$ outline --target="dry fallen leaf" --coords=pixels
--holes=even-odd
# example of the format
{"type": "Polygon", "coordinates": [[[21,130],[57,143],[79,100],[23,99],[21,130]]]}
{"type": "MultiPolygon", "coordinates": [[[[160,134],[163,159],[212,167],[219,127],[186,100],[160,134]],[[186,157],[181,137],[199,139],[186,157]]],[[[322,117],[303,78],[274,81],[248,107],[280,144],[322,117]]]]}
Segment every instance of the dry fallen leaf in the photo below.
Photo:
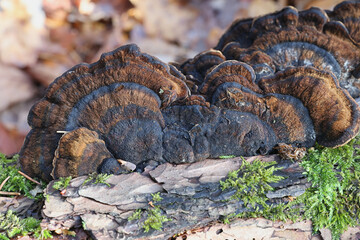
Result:
{"type": "Polygon", "coordinates": [[[9,107],[9,106],[22,101],[26,101],[32,98],[36,93],[36,89],[32,81],[29,76],[22,71],[15,67],[9,65],[5,65],[0,63],[0,80],[1,78],[0,85],[0,112],[9,107]]]}
{"type": "Polygon", "coordinates": [[[18,131],[14,130],[10,130],[6,128],[0,123],[0,152],[5,154],[7,155],[11,155],[17,153],[21,147],[25,138],[25,135],[19,133],[18,131]]]}
{"type": "MultiPolygon", "coordinates": [[[[41,28],[41,18],[36,19],[32,12],[29,12],[29,10],[23,1],[17,0],[12,1],[8,0],[2,0],[0,3],[0,22],[1,20],[0,29],[0,36],[3,36],[0,42],[0,61],[4,63],[11,64],[16,66],[23,67],[35,63],[37,59],[38,51],[43,47],[43,38],[45,33],[45,29],[41,28]]],[[[40,15],[37,11],[34,13],[40,15]]]]}

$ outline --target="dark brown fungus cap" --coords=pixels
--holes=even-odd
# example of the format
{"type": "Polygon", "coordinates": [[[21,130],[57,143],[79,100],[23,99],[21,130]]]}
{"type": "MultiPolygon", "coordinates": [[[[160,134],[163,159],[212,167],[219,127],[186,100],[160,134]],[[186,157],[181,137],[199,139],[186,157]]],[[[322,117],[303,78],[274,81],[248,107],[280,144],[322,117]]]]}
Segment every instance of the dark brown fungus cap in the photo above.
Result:
{"type": "Polygon", "coordinates": [[[263,51],[271,57],[278,71],[281,71],[288,67],[299,66],[311,66],[321,70],[325,70],[334,73],[338,79],[345,79],[354,68],[360,59],[359,50],[349,43],[345,42],[340,39],[325,35],[309,27],[305,27],[298,30],[285,30],[278,33],[269,33],[258,39],[254,42],[255,49],[263,51]]]}
{"type": "Polygon", "coordinates": [[[233,60],[229,60],[222,63],[213,68],[206,76],[203,83],[200,88],[200,93],[205,94],[209,100],[217,87],[226,82],[237,82],[242,85],[256,92],[261,91],[255,83],[255,78],[256,78],[254,70],[250,66],[245,63],[233,60]]]}
{"type": "Polygon", "coordinates": [[[357,45],[358,44],[354,41],[353,40],[348,30],[344,24],[342,22],[338,21],[330,21],[324,25],[323,32],[327,35],[333,35],[345,41],[348,41],[354,44],[355,45],[357,45]]]}
{"type": "Polygon", "coordinates": [[[276,137],[270,126],[266,123],[260,120],[255,115],[234,110],[222,109],[214,106],[210,108],[196,105],[189,106],[173,106],[166,109],[163,112],[166,124],[163,141],[164,151],[164,159],[169,162],[176,163],[200,161],[206,158],[215,158],[224,155],[249,156],[268,153],[276,144],[276,137]]]}
{"type": "MultiPolygon", "coordinates": [[[[250,56],[257,51],[263,52],[271,58],[271,63],[268,58],[259,58],[249,64],[255,66],[261,66],[261,63],[270,68],[275,65],[275,71],[282,71],[289,67],[306,66],[310,66],[315,68],[333,73],[340,82],[341,86],[349,91],[353,97],[359,96],[360,90],[357,84],[355,73],[360,61],[360,52],[358,48],[350,42],[337,37],[334,35],[326,35],[309,26],[306,26],[295,29],[289,29],[278,32],[270,32],[263,35],[255,40],[252,47],[246,50],[250,56]]],[[[244,49],[238,47],[233,43],[231,47],[231,56],[237,56],[239,61],[246,59],[246,51],[244,54],[244,49]]],[[[267,75],[256,73],[260,78],[267,75]]],[[[228,53],[224,54],[228,57],[228,53]]],[[[271,74],[271,71],[266,72],[271,74]]]]}
{"type": "Polygon", "coordinates": [[[215,49],[222,50],[227,44],[231,42],[235,42],[239,43],[241,48],[247,48],[251,46],[256,38],[260,36],[264,33],[271,31],[277,31],[281,30],[285,28],[291,28],[295,27],[298,23],[298,11],[293,7],[288,6],[277,12],[269,14],[255,18],[241,19],[235,21],[227,30],[220,39],[215,49]]]}
{"type": "Polygon", "coordinates": [[[355,0],[356,1],[344,1],[338,4],[334,7],[333,11],[329,11],[329,14],[331,18],[345,18],[343,19],[350,17],[359,16],[360,14],[360,2],[355,0]]]}
{"type": "Polygon", "coordinates": [[[178,101],[177,104],[178,105],[197,105],[201,106],[210,107],[210,102],[207,102],[203,95],[192,95],[182,101],[178,101]]]}
{"type": "Polygon", "coordinates": [[[141,53],[139,49],[136,45],[132,44],[121,47],[111,52],[103,54],[98,62],[91,64],[81,64],[74,67],[55,80],[49,87],[46,94],[46,98],[53,102],[76,104],[82,96],[89,94],[101,86],[108,85],[119,82],[133,82],[147,87],[159,95],[162,101],[163,107],[178,99],[187,97],[189,91],[184,82],[171,74],[169,66],[156,58],[144,53],[141,53]]]}
{"type": "Polygon", "coordinates": [[[19,153],[20,157],[20,164],[23,172],[33,177],[38,177],[46,181],[52,180],[50,174],[53,168],[52,162],[54,155],[54,153],[57,147],[57,143],[62,135],[60,134],[56,134],[56,130],[50,131],[48,129],[34,128],[29,132],[19,153]]]}
{"type": "Polygon", "coordinates": [[[328,11],[328,15],[329,15],[331,20],[334,21],[338,21],[342,22],[347,30],[348,34],[350,35],[352,40],[358,44],[360,44],[360,2],[358,1],[345,1],[341,3],[340,3],[334,7],[333,11],[328,11]]]}
{"type": "Polygon", "coordinates": [[[360,53],[359,49],[360,29],[360,7],[359,2],[350,1],[344,2],[336,6],[333,11],[323,11],[317,8],[312,8],[298,12],[294,8],[288,7],[280,11],[253,19],[239,20],[234,23],[226,32],[220,40],[217,49],[221,50],[227,59],[233,59],[245,62],[253,67],[258,79],[263,77],[273,75],[271,69],[275,66],[275,71],[282,71],[288,67],[307,66],[311,66],[321,70],[325,70],[334,73],[339,80],[342,87],[348,90],[353,97],[360,97],[360,83],[358,79],[360,75],[360,53]],[[257,58],[253,58],[254,52],[264,52],[263,59],[257,58]],[[248,36],[246,43],[243,40],[243,34],[248,36]]]}
{"type": "Polygon", "coordinates": [[[104,141],[100,139],[98,133],[82,127],[64,134],[60,139],[55,154],[53,162],[53,168],[52,175],[54,179],[70,176],[75,177],[87,174],[92,172],[96,172],[98,167],[105,158],[113,158],[112,154],[107,149],[104,141]]]}
{"type": "Polygon", "coordinates": [[[299,12],[299,20],[298,25],[301,26],[306,25],[314,28],[318,30],[318,31],[322,31],[323,27],[329,20],[329,18],[325,11],[319,8],[315,7],[311,7],[310,9],[304,10],[299,12]]]}
{"type": "Polygon", "coordinates": [[[321,145],[329,147],[337,147],[343,145],[353,138],[358,133],[360,121],[359,114],[359,107],[349,94],[339,86],[338,82],[334,76],[328,72],[320,71],[310,67],[299,67],[286,70],[278,73],[272,77],[261,79],[259,83],[260,87],[267,93],[278,93],[293,96],[301,100],[304,105],[308,110],[311,118],[313,122],[316,134],[316,139],[321,145]]]}
{"type": "MultiPolygon", "coordinates": [[[[64,111],[58,111],[58,115],[44,115],[43,119],[46,123],[54,120],[55,124],[47,127],[44,135],[39,127],[32,130],[36,132],[40,131],[38,139],[56,137],[58,130],[71,131],[79,127],[84,127],[97,132],[106,143],[107,149],[117,158],[125,159],[137,164],[152,158],[161,162],[162,156],[161,144],[162,140],[162,129],[164,122],[160,109],[160,99],[153,91],[141,85],[126,82],[128,83],[115,83],[111,85],[102,87],[83,97],[69,110],[67,105],[61,105],[57,106],[64,111]]],[[[23,147],[23,151],[27,151],[35,150],[37,155],[21,154],[20,161],[24,167],[31,162],[40,166],[44,164],[48,166],[52,161],[54,150],[58,144],[57,141],[32,141],[30,136],[29,144],[26,142],[23,147]]],[[[50,172],[44,172],[45,175],[50,172]]]]}
{"type": "Polygon", "coordinates": [[[251,50],[240,48],[238,43],[233,42],[228,44],[227,44],[223,50],[224,55],[225,55],[230,59],[235,59],[239,61],[244,62],[251,66],[255,73],[257,79],[274,74],[276,70],[276,68],[272,58],[264,52],[259,50],[251,50]]]}
{"type": "Polygon", "coordinates": [[[252,33],[251,34],[251,29],[253,21],[253,18],[250,18],[246,19],[239,19],[234,21],[231,25],[221,37],[215,49],[220,50],[222,50],[225,46],[226,45],[231,42],[237,42],[241,45],[239,46],[245,48],[250,47],[256,35],[252,33]]]}
{"type": "Polygon", "coordinates": [[[49,181],[54,152],[61,136],[57,131],[71,131],[80,127],[85,127],[98,133],[105,142],[110,152],[116,157],[137,163],[153,159],[161,161],[162,157],[161,145],[164,122],[160,109],[161,103],[164,107],[171,102],[188,96],[188,89],[182,80],[172,75],[168,66],[149,55],[140,53],[137,47],[133,45],[128,45],[106,54],[97,62],[89,65],[85,64],[76,66],[55,80],[48,89],[46,95],[41,101],[34,105],[29,114],[28,121],[32,129],[27,137],[20,153],[20,162],[24,171],[32,176],[41,176],[49,181]]]}
{"type": "Polygon", "coordinates": [[[252,27],[252,31],[256,33],[258,35],[268,31],[274,31],[276,32],[282,29],[290,28],[292,27],[296,27],[298,23],[298,18],[299,18],[297,9],[291,6],[288,6],[277,12],[271,13],[254,19],[252,27]]]}
{"type": "Polygon", "coordinates": [[[120,83],[118,87],[113,88],[103,87],[103,94],[96,91],[86,97],[86,99],[75,107],[69,115],[69,121],[67,122],[66,129],[71,129],[78,126],[82,126],[97,131],[105,141],[108,148],[113,154],[117,158],[125,159],[136,164],[149,159],[161,160],[161,150],[162,128],[164,125],[162,115],[159,108],[160,104],[160,100],[156,94],[147,88],[137,84],[131,83],[120,83]],[[94,116],[90,120],[88,116],[94,116]]]}
{"type": "Polygon", "coordinates": [[[271,32],[276,33],[282,31],[298,29],[305,27],[310,27],[321,33],[325,25],[328,32],[338,33],[342,32],[343,33],[347,32],[355,42],[359,42],[360,36],[359,37],[360,23],[359,19],[360,13],[360,3],[353,1],[345,1],[345,2],[338,4],[333,11],[328,11],[326,12],[318,8],[311,7],[313,8],[298,12],[294,7],[286,7],[280,11],[255,18],[235,21],[222,36],[216,48],[217,50],[223,50],[226,45],[232,42],[237,42],[241,48],[248,48],[254,45],[254,41],[263,35],[271,32]],[[344,29],[338,25],[330,24],[334,21],[339,21],[343,23],[344,29]],[[328,30],[334,28],[333,32],[328,30]]]}
{"type": "Polygon", "coordinates": [[[168,64],[170,71],[170,73],[177,78],[183,80],[181,81],[186,81],[186,78],[180,70],[178,69],[181,67],[177,65],[179,64],[174,63],[170,64],[170,63],[168,64]]]}
{"type": "Polygon", "coordinates": [[[202,83],[207,72],[211,70],[215,66],[225,61],[225,57],[220,51],[214,50],[209,50],[201,53],[197,55],[193,58],[188,60],[181,64],[180,68],[183,73],[187,79],[187,84],[192,91],[192,92],[197,93],[197,86],[202,83]]]}
{"type": "Polygon", "coordinates": [[[291,144],[298,147],[310,147],[314,145],[315,141],[315,134],[313,124],[308,111],[301,102],[301,101],[293,97],[275,93],[262,95],[254,92],[237,83],[233,82],[231,83],[225,83],[220,86],[213,95],[212,103],[220,108],[235,109],[242,112],[249,112],[259,117],[263,121],[268,123],[274,131],[277,137],[277,142],[291,144]]]}

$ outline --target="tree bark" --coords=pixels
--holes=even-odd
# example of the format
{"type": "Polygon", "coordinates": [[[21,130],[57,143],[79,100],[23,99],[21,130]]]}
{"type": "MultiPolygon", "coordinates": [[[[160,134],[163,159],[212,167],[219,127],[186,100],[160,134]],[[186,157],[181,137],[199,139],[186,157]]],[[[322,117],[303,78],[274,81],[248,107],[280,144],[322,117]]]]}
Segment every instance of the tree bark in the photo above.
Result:
{"type": "MultiPolygon", "coordinates": [[[[209,159],[195,163],[178,165],[164,164],[158,166],[152,170],[148,170],[141,174],[136,172],[122,175],[112,176],[106,181],[110,186],[103,184],[83,184],[87,176],[82,176],[72,180],[66,190],[61,192],[52,188],[53,182],[49,184],[45,192],[49,195],[43,209],[44,223],[49,230],[62,229],[67,229],[81,225],[97,239],[136,239],[140,238],[155,239],[165,239],[190,229],[194,229],[213,224],[230,214],[249,210],[243,206],[243,201],[227,201],[234,192],[221,190],[219,181],[224,180],[230,171],[239,169],[243,158],[238,157],[230,159],[209,159]],[[162,229],[145,232],[142,224],[147,215],[143,215],[142,219],[129,221],[128,218],[138,209],[151,209],[153,204],[151,194],[159,192],[162,198],[160,202],[154,203],[161,209],[162,215],[172,220],[164,223],[162,229]]],[[[308,184],[303,174],[303,170],[298,163],[287,160],[281,160],[278,155],[247,157],[245,160],[250,162],[257,158],[263,161],[277,161],[276,167],[283,167],[274,174],[286,177],[279,182],[271,185],[275,190],[266,194],[271,202],[277,203],[285,201],[291,196],[295,197],[301,195],[305,190],[308,184]]]]}

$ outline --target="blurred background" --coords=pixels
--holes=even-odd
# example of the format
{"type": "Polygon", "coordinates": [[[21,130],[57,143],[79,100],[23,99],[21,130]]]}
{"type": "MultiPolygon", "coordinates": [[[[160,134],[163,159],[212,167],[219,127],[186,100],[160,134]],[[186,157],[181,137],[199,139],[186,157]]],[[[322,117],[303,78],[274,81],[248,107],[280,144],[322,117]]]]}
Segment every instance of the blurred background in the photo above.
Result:
{"type": "Polygon", "coordinates": [[[331,9],[341,1],[337,0],[60,0],[0,0],[0,152],[10,155],[19,152],[26,135],[30,129],[27,123],[27,116],[30,108],[44,93],[47,86],[58,76],[71,67],[82,62],[90,63],[99,59],[101,53],[107,52],[127,43],[137,43],[142,51],[158,57],[165,62],[176,61],[180,62],[216,45],[219,38],[234,19],[252,17],[279,10],[288,5],[292,5],[301,10],[314,6],[326,9],[331,9]]]}

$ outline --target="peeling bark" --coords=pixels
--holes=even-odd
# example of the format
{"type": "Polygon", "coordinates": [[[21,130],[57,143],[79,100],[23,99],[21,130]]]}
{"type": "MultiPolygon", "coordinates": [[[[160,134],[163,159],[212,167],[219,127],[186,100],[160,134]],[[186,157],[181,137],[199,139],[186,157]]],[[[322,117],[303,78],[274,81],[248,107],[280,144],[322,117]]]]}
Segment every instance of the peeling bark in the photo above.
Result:
{"type": "MultiPolygon", "coordinates": [[[[224,180],[229,171],[236,170],[240,167],[242,159],[238,157],[230,159],[208,159],[204,161],[190,164],[174,165],[166,163],[143,173],[132,173],[114,176],[110,177],[107,181],[112,187],[102,184],[91,184],[82,185],[87,176],[78,177],[72,180],[67,188],[66,193],[62,195],[56,190],[52,189],[52,181],[46,190],[50,200],[45,202],[43,213],[49,229],[68,228],[84,224],[89,232],[97,239],[136,239],[140,238],[165,239],[189,229],[199,228],[215,223],[228,214],[249,211],[244,206],[242,201],[225,201],[232,195],[234,191],[221,191],[219,180],[224,180]],[[137,221],[128,221],[128,217],[132,215],[135,210],[150,208],[149,202],[153,199],[150,194],[159,192],[163,199],[156,204],[161,208],[163,215],[173,220],[163,224],[162,230],[150,230],[147,234],[137,221]]],[[[277,161],[276,167],[283,167],[276,174],[284,176],[285,180],[272,184],[276,191],[266,194],[272,203],[277,203],[287,201],[289,195],[295,197],[301,195],[305,190],[308,184],[303,174],[303,170],[298,163],[287,160],[281,160],[278,155],[248,157],[245,161],[252,161],[257,158],[263,161],[277,161]]]]}

